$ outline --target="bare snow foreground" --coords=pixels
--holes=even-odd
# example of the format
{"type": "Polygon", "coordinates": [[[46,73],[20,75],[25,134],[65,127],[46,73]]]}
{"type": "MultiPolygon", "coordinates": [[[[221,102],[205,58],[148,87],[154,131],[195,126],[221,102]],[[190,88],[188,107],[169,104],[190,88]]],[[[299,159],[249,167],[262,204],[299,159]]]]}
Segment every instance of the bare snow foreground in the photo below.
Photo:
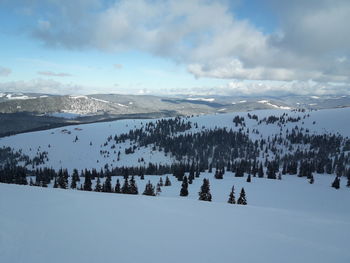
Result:
{"type": "Polygon", "coordinates": [[[142,262],[169,262],[213,263],[236,262],[318,262],[350,262],[349,244],[350,228],[349,213],[328,216],[317,214],[311,212],[252,206],[242,206],[177,198],[136,196],[53,189],[13,185],[0,184],[0,262],[9,263],[27,263],[112,262],[131,263],[142,262]]]}

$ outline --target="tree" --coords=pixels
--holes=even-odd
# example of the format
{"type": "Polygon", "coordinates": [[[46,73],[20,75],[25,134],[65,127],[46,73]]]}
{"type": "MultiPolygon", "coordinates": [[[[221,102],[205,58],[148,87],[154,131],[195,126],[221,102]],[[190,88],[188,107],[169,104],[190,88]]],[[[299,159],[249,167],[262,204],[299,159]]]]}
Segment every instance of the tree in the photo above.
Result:
{"type": "Polygon", "coordinates": [[[115,186],[115,193],[121,193],[121,186],[118,178],[115,186]]]}
{"type": "Polygon", "coordinates": [[[234,187],[233,185],[229,196],[228,203],[233,204],[235,204],[236,203],[235,198],[234,191],[234,187]]]}
{"type": "Polygon", "coordinates": [[[333,188],[338,189],[340,188],[340,180],[338,176],[337,175],[334,181],[333,180],[332,186],[333,188]]]}
{"type": "Polygon", "coordinates": [[[204,201],[211,201],[212,199],[212,197],[210,191],[210,187],[209,180],[205,178],[203,180],[203,185],[202,183],[201,189],[199,193],[199,200],[204,201]]]}
{"type": "Polygon", "coordinates": [[[74,168],[72,176],[71,185],[70,187],[73,189],[77,188],[77,182],[80,181],[79,174],[78,175],[78,171],[79,170],[75,169],[74,168]]]}
{"type": "Polygon", "coordinates": [[[92,191],[92,184],[90,176],[90,173],[85,173],[84,185],[83,189],[86,191],[92,191]]]}
{"type": "Polygon", "coordinates": [[[163,180],[161,176],[159,180],[159,185],[162,186],[163,186],[163,180]]]}
{"type": "Polygon", "coordinates": [[[182,187],[180,191],[180,196],[188,196],[188,181],[187,176],[184,176],[182,184],[182,187]]]}
{"type": "Polygon", "coordinates": [[[248,174],[248,176],[246,182],[250,183],[251,181],[251,174],[248,174]]]}
{"type": "Polygon", "coordinates": [[[242,205],[247,205],[247,203],[245,191],[243,187],[241,190],[239,199],[237,200],[237,204],[242,205]]]}
{"type": "Polygon", "coordinates": [[[154,187],[150,182],[149,180],[145,187],[145,189],[143,193],[143,195],[153,196],[157,195],[155,193],[155,191],[154,187]]]}
{"type": "Polygon", "coordinates": [[[112,192],[111,177],[111,176],[112,175],[108,174],[106,179],[103,185],[102,190],[103,192],[107,192],[108,193],[112,192]]]}
{"type": "Polygon", "coordinates": [[[164,186],[171,186],[171,182],[168,176],[166,176],[166,178],[164,186]]]}
{"type": "Polygon", "coordinates": [[[124,183],[121,189],[121,193],[126,194],[130,193],[129,192],[129,188],[128,177],[125,177],[124,179],[124,183]]]}
{"type": "Polygon", "coordinates": [[[138,194],[138,190],[137,185],[135,181],[134,176],[132,176],[129,182],[129,187],[128,194],[138,195],[136,194],[138,194]]]}
{"type": "Polygon", "coordinates": [[[311,174],[309,177],[309,183],[312,184],[314,183],[314,176],[311,174]]]}
{"type": "Polygon", "coordinates": [[[158,183],[156,189],[156,195],[158,195],[162,192],[161,189],[160,183],[158,183]]]}
{"type": "Polygon", "coordinates": [[[100,177],[98,175],[97,179],[94,191],[97,192],[101,192],[102,189],[100,181],[100,177]]]}

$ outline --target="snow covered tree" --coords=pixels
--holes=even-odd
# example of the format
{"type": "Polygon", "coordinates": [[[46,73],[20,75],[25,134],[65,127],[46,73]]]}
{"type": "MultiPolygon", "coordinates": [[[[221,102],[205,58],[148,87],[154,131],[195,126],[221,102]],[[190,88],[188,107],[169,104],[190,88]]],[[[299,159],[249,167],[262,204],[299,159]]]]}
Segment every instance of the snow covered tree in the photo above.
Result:
{"type": "Polygon", "coordinates": [[[162,177],[160,177],[159,182],[159,186],[163,186],[163,182],[162,177]]]}
{"type": "Polygon", "coordinates": [[[233,185],[229,196],[228,203],[233,204],[235,204],[236,203],[235,198],[234,191],[234,187],[233,185]]]}
{"type": "Polygon", "coordinates": [[[212,197],[210,191],[210,187],[209,180],[205,178],[203,180],[203,185],[202,183],[201,189],[199,193],[199,200],[204,201],[211,201],[212,199],[212,197]]]}
{"type": "Polygon", "coordinates": [[[242,205],[247,205],[246,195],[245,192],[244,188],[242,188],[240,194],[240,196],[237,201],[237,204],[242,205]]]}
{"type": "Polygon", "coordinates": [[[162,192],[161,189],[160,183],[158,183],[156,189],[156,195],[158,195],[162,192]]]}

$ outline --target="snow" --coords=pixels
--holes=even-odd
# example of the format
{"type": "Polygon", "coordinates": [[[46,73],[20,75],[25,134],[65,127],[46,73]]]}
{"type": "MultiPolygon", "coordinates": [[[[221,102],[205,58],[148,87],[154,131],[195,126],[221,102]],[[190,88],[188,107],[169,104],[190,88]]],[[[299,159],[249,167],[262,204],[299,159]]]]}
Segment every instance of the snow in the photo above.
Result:
{"type": "Polygon", "coordinates": [[[187,98],[187,100],[194,101],[200,101],[211,102],[215,101],[215,98],[187,98]]]}
{"type": "Polygon", "coordinates": [[[63,112],[57,112],[53,113],[47,114],[49,116],[61,118],[68,119],[75,119],[82,116],[86,116],[87,115],[75,114],[77,113],[63,112]]]}
{"type": "MultiPolygon", "coordinates": [[[[132,129],[141,127],[144,123],[156,120],[148,120],[136,119],[134,120],[121,120],[110,122],[79,125],[71,126],[43,131],[20,134],[3,138],[0,138],[0,147],[5,146],[9,146],[16,150],[22,149],[23,153],[27,154],[32,158],[36,156],[37,149],[40,147],[40,151],[47,151],[49,160],[45,165],[54,169],[67,168],[71,171],[75,168],[80,170],[86,168],[90,169],[95,168],[100,169],[107,163],[110,167],[146,164],[150,162],[157,163],[168,164],[174,161],[170,155],[165,156],[164,152],[152,151],[152,147],[136,149],[135,153],[131,154],[125,154],[125,149],[130,147],[130,141],[116,145],[115,149],[111,149],[112,142],[105,147],[103,145],[106,141],[108,136],[112,135],[125,133],[132,129]],[[106,150],[110,152],[110,155],[100,155],[100,150],[106,150]],[[117,161],[117,154],[119,150],[121,152],[120,161],[117,161]],[[136,162],[142,157],[146,160],[142,163],[136,162]],[[73,142],[76,136],[78,136],[78,142],[73,142]],[[65,129],[70,132],[61,132],[65,129]]],[[[300,116],[301,120],[297,123],[288,123],[281,128],[283,133],[297,126],[309,129],[310,133],[320,134],[327,133],[338,133],[344,136],[350,137],[350,131],[348,121],[348,117],[350,114],[350,108],[340,108],[305,112],[306,113],[278,109],[251,111],[250,114],[257,114],[260,120],[271,115],[279,116],[285,113],[292,117],[296,117],[300,116]],[[310,114],[310,117],[303,118],[306,114],[310,114]]],[[[194,123],[198,123],[198,129],[193,128],[188,132],[197,132],[203,129],[214,129],[217,127],[225,127],[229,129],[238,130],[240,126],[236,127],[232,121],[236,115],[245,117],[246,126],[251,130],[255,129],[259,130],[259,135],[252,133],[248,134],[253,140],[257,139],[261,136],[265,138],[272,135],[279,134],[281,127],[274,124],[267,125],[264,123],[260,125],[254,120],[247,118],[247,112],[239,112],[237,113],[224,113],[217,115],[201,115],[187,119],[194,123]]]]}
{"type": "MultiPolygon", "coordinates": [[[[236,194],[241,186],[245,187],[249,205],[245,206],[231,205],[219,202],[204,202],[184,197],[167,197],[166,191],[180,190],[178,182],[172,188],[164,187],[160,197],[135,196],[78,191],[0,184],[0,253],[2,262],[33,262],[37,263],[44,262],[125,262],[202,262],[286,262],[328,262],[346,263],[350,261],[347,238],[350,234],[350,214],[347,204],[350,196],[348,189],[335,190],[324,184],[329,178],[322,177],[316,178],[314,186],[295,176],[281,181],[254,178],[251,184],[245,183],[242,178],[226,178],[222,180],[211,180],[213,196],[219,195],[220,185],[226,187],[221,196],[226,196],[232,183],[236,184],[236,194]]],[[[195,196],[201,182],[197,178],[194,185],[190,185],[190,192],[195,196]]],[[[153,176],[155,182],[160,177],[153,176]]]]}
{"type": "Polygon", "coordinates": [[[273,104],[266,100],[261,100],[257,102],[260,103],[268,105],[274,108],[289,110],[291,109],[291,107],[285,106],[280,106],[273,104]]]}
{"type": "MultiPolygon", "coordinates": [[[[216,180],[213,173],[203,173],[190,184],[188,197],[179,197],[181,183],[169,174],[172,187],[163,187],[160,196],[152,197],[53,189],[52,184],[47,188],[0,184],[0,261],[8,263],[74,262],[150,262],[154,263],[173,262],[209,263],[244,262],[302,262],[319,263],[327,262],[349,263],[348,238],[350,234],[350,189],[345,186],[346,180],[342,178],[340,190],[330,188],[335,175],[314,174],[315,183],[311,185],[305,178],[289,175],[282,176],[282,180],[271,180],[264,178],[252,178],[252,183],[247,183],[245,178],[237,178],[230,172],[226,172],[223,180],[216,180]],[[232,185],[234,185],[236,201],[243,186],[247,193],[248,206],[230,205],[226,203],[232,185]],[[198,202],[198,193],[204,177],[209,179],[213,202],[198,202]]],[[[8,146],[34,157],[38,151],[47,151],[49,159],[45,166],[56,168],[81,169],[101,168],[107,163],[112,166],[137,165],[152,163],[170,163],[174,161],[171,156],[157,151],[152,151],[152,147],[136,149],[134,154],[125,154],[125,148],[131,147],[129,141],[115,145],[115,149],[111,149],[113,139],[107,146],[103,146],[108,136],[127,132],[153,120],[121,120],[110,122],[70,126],[0,138],[0,147],[8,146]],[[120,161],[116,160],[115,151],[121,151],[120,161]],[[110,151],[110,155],[100,154],[100,150],[110,151]],[[145,159],[145,163],[137,163],[140,157],[145,159]],[[77,135],[78,141],[74,142],[77,135]]],[[[297,125],[315,134],[338,133],[344,136],[350,136],[349,121],[350,107],[306,112],[305,113],[281,109],[251,111],[251,115],[256,114],[260,120],[271,115],[279,116],[286,113],[291,117],[301,117],[301,121],[288,123],[281,127],[275,124],[259,124],[256,120],[248,118],[246,112],[199,116],[187,119],[198,124],[198,128],[192,128],[188,133],[220,127],[237,130],[243,127],[236,127],[232,120],[237,115],[244,117],[247,129],[258,129],[260,134],[248,134],[253,139],[284,133],[297,125]]],[[[148,180],[155,185],[161,176],[145,176],[145,180],[135,179],[141,194],[148,180]]],[[[116,183],[117,177],[112,177],[112,186],[116,183]]],[[[119,177],[121,184],[124,178],[119,177]]]]}

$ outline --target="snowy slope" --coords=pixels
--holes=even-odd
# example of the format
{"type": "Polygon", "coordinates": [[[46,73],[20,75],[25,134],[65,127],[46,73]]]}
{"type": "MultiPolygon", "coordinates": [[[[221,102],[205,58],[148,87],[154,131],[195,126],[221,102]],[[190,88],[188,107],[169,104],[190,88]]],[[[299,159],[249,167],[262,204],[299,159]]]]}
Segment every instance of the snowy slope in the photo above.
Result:
{"type": "MultiPolygon", "coordinates": [[[[14,263],[69,262],[154,262],[189,262],[193,263],[232,262],[333,262],[344,263],[350,261],[347,238],[350,234],[350,218],[348,213],[321,215],[306,211],[288,210],[288,203],[284,209],[253,206],[241,206],[176,198],[166,198],[96,193],[0,184],[0,254],[1,262],[14,263]]],[[[315,200],[311,199],[310,206],[315,204],[315,200]]]]}
{"type": "MultiPolygon", "coordinates": [[[[17,150],[23,149],[23,153],[33,157],[39,152],[47,151],[49,160],[45,165],[57,169],[62,168],[67,168],[71,171],[74,168],[81,169],[102,168],[107,163],[109,167],[139,165],[148,164],[149,162],[156,163],[171,163],[173,160],[170,155],[165,156],[163,152],[152,152],[151,148],[142,148],[133,154],[125,155],[125,148],[131,147],[129,141],[116,145],[116,149],[111,149],[112,144],[103,146],[108,136],[128,132],[130,129],[139,128],[146,123],[154,120],[121,120],[112,122],[87,124],[49,130],[16,135],[0,139],[0,147],[5,146],[9,146],[17,150]],[[120,161],[117,161],[117,154],[119,150],[121,153],[120,161]],[[101,154],[99,150],[108,151],[111,154],[101,154]],[[146,160],[142,163],[138,163],[138,159],[142,157],[146,160]],[[77,135],[79,140],[74,142],[77,135]]],[[[215,127],[227,127],[228,129],[239,130],[240,126],[236,127],[232,121],[233,117],[237,115],[245,117],[246,127],[250,129],[250,138],[256,139],[281,133],[285,133],[287,129],[290,130],[297,125],[305,129],[309,129],[311,133],[323,134],[324,133],[339,133],[345,136],[350,136],[350,129],[348,120],[350,115],[350,108],[344,108],[340,109],[334,109],[314,111],[305,113],[286,110],[269,110],[253,111],[249,114],[256,114],[260,120],[271,115],[279,116],[286,112],[291,117],[301,117],[300,121],[296,123],[290,122],[281,128],[275,124],[269,124],[263,123],[259,126],[257,121],[247,118],[247,112],[235,113],[229,113],[214,115],[207,115],[188,118],[192,123],[198,123],[198,129],[194,128],[188,132],[195,132],[205,129],[215,129],[215,127]],[[253,128],[259,130],[259,135],[252,133],[253,128]],[[308,114],[311,116],[304,118],[308,114]]]]}

